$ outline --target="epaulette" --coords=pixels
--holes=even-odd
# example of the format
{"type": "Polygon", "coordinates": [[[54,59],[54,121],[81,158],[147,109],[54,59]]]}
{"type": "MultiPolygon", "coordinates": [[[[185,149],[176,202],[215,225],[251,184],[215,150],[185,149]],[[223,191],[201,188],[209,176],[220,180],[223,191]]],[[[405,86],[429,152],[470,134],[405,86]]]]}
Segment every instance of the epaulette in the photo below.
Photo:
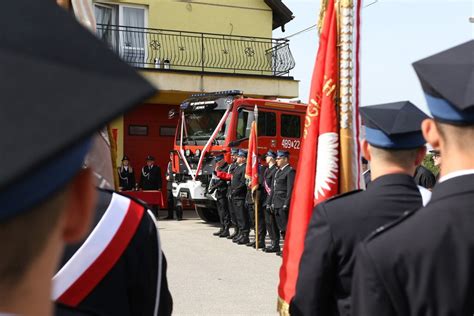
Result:
{"type": "Polygon", "coordinates": [[[332,200],[339,199],[339,198],[348,196],[359,192],[363,191],[365,190],[357,189],[356,190],[350,191],[333,196],[329,198],[322,202],[328,202],[332,200]]]}
{"type": "Polygon", "coordinates": [[[381,234],[396,226],[407,219],[408,218],[412,216],[418,209],[414,209],[412,210],[408,210],[403,213],[402,216],[395,220],[391,222],[379,227],[368,236],[365,241],[369,241],[381,234]]]}

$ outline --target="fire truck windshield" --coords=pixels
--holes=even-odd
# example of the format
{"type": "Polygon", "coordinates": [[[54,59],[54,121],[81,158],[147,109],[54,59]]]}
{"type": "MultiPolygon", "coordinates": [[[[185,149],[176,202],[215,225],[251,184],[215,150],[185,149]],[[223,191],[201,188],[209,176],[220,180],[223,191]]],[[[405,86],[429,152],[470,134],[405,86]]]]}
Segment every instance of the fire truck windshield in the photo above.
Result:
{"type": "MultiPolygon", "coordinates": [[[[187,142],[206,141],[209,139],[215,130],[225,112],[224,110],[215,110],[211,111],[204,111],[185,113],[185,121],[183,135],[183,141],[187,142]]],[[[221,129],[217,134],[216,141],[223,140],[225,139],[226,131],[228,125],[230,114],[228,118],[224,124],[221,129]]],[[[177,140],[179,143],[181,132],[179,128],[177,140]]],[[[179,127],[183,126],[180,121],[179,127]]]]}

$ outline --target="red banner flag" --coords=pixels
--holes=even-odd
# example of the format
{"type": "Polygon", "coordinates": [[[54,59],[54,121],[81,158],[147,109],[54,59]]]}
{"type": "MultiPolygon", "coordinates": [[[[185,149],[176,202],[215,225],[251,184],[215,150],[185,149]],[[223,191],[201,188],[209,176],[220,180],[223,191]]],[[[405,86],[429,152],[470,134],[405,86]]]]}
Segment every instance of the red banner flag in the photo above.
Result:
{"type": "Polygon", "coordinates": [[[251,130],[249,138],[248,156],[246,168],[246,178],[249,179],[249,186],[252,192],[252,193],[257,189],[259,184],[258,179],[258,165],[257,142],[257,132],[256,123],[257,122],[253,121],[251,126],[251,130]]]}
{"type": "Polygon", "coordinates": [[[337,17],[334,0],[327,0],[327,8],[321,8],[324,15],[318,51],[311,84],[310,99],[306,114],[302,145],[299,158],[293,193],[291,201],[288,224],[283,253],[283,261],[280,271],[280,275],[278,309],[282,315],[287,315],[290,301],[294,296],[300,261],[303,250],[307,228],[314,206],[320,202],[338,193],[339,163],[339,137],[336,104],[335,100],[338,78],[337,25],[337,17]]]}

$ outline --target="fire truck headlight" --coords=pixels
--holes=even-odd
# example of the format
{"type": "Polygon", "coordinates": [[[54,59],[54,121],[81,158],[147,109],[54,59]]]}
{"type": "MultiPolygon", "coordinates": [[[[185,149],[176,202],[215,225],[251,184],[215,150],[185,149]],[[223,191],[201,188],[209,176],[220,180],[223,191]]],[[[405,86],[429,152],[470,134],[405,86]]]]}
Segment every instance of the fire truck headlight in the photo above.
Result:
{"type": "Polygon", "coordinates": [[[185,156],[188,157],[192,154],[191,153],[190,149],[187,149],[185,152],[185,156]]]}
{"type": "Polygon", "coordinates": [[[198,157],[200,156],[201,152],[200,148],[199,150],[198,148],[195,153],[195,156],[198,157]]]}

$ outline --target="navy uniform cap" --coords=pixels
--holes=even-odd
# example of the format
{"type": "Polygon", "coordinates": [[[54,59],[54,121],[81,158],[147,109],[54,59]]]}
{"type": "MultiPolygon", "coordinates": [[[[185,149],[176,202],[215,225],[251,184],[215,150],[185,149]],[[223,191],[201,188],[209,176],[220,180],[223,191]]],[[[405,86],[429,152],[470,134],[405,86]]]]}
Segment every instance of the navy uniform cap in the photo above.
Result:
{"type": "Polygon", "coordinates": [[[231,155],[237,155],[239,151],[239,149],[237,148],[231,148],[231,155]]]}
{"type": "Polygon", "coordinates": [[[154,156],[149,155],[146,157],[146,161],[155,161],[155,160],[154,156]]]}
{"type": "Polygon", "coordinates": [[[237,156],[238,155],[240,157],[247,157],[247,151],[245,150],[239,149],[238,152],[237,156]]]}
{"type": "Polygon", "coordinates": [[[278,150],[276,156],[278,158],[285,157],[289,157],[290,153],[288,151],[284,150],[278,150]]]}
{"type": "Polygon", "coordinates": [[[126,161],[125,160],[129,161],[130,160],[128,156],[126,155],[124,155],[122,159],[122,161],[126,161]]]}
{"type": "Polygon", "coordinates": [[[4,2],[0,15],[0,25],[4,27],[0,37],[0,84],[2,92],[0,96],[0,133],[6,137],[0,137],[1,161],[5,168],[0,168],[0,221],[8,219],[36,205],[63,186],[78,172],[90,145],[90,138],[94,132],[138,103],[153,95],[157,91],[131,68],[122,61],[89,31],[85,29],[68,13],[57,5],[55,1],[38,1],[16,0],[4,2]]]}
{"type": "Polygon", "coordinates": [[[274,151],[270,150],[263,156],[266,157],[270,157],[275,159],[276,157],[276,153],[274,151]]]}
{"type": "Polygon", "coordinates": [[[434,118],[442,122],[460,125],[474,124],[474,39],[467,42],[416,62],[413,65],[419,79],[425,95],[429,109],[434,118]]]}
{"type": "Polygon", "coordinates": [[[214,157],[215,162],[218,162],[223,160],[224,158],[224,156],[225,155],[221,154],[214,157]]]}
{"type": "Polygon", "coordinates": [[[361,115],[366,134],[365,137],[369,144],[376,147],[388,149],[410,149],[423,146],[426,142],[421,131],[421,122],[429,117],[409,101],[398,102],[369,106],[365,106],[360,108],[361,115]]]}

